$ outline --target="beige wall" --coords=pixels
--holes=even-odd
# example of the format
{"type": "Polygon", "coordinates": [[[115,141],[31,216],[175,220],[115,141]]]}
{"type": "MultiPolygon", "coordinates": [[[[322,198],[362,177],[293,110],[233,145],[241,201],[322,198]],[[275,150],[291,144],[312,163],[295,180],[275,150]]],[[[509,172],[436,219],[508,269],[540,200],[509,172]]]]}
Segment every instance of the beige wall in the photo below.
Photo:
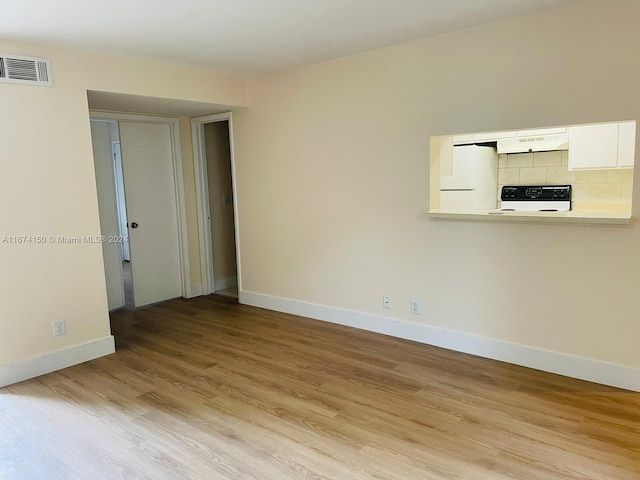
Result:
{"type": "MultiPolygon", "coordinates": [[[[18,235],[68,236],[99,235],[100,231],[86,91],[95,90],[241,106],[246,104],[246,80],[155,62],[82,53],[62,49],[0,40],[0,51],[15,54],[43,56],[51,60],[54,82],[53,88],[0,83],[2,153],[0,159],[0,237],[18,235]]],[[[3,244],[0,251],[0,366],[12,364],[103,338],[110,334],[101,246],[97,244],[74,245],[40,244],[3,244]],[[67,324],[67,335],[52,337],[52,320],[65,317],[67,324]]]]}
{"type": "MultiPolygon", "coordinates": [[[[55,84],[53,88],[0,84],[0,101],[5,115],[0,120],[3,145],[0,161],[0,235],[94,235],[100,232],[86,95],[86,89],[251,107],[233,113],[244,290],[393,317],[507,341],[639,367],[635,344],[640,335],[634,296],[640,281],[640,227],[620,228],[442,222],[427,220],[429,136],[640,118],[640,58],[629,53],[640,40],[640,3],[633,0],[601,0],[382,49],[252,80],[247,101],[246,80],[171,65],[0,40],[0,52],[50,57],[55,84]],[[423,315],[409,315],[409,298],[422,299],[423,315]],[[393,298],[393,310],[381,310],[381,295],[393,298]],[[542,273],[547,268],[559,269],[552,279],[542,273]]],[[[0,244],[0,366],[40,356],[109,335],[101,245],[0,244]],[[54,318],[66,318],[68,335],[53,338],[50,324],[54,318]]],[[[196,252],[195,202],[189,124],[182,118],[181,133],[189,223],[189,246],[196,252]]],[[[198,256],[191,255],[192,282],[199,281],[198,256]]],[[[634,189],[634,204],[638,209],[640,189],[634,189]]]]}
{"type": "MultiPolygon", "coordinates": [[[[330,61],[249,81],[249,109],[234,114],[234,126],[243,287],[246,291],[398,318],[499,340],[638,367],[637,343],[640,333],[636,293],[640,280],[640,228],[505,224],[435,221],[426,218],[429,195],[429,139],[431,135],[640,119],[640,58],[631,52],[640,42],[640,3],[635,0],[602,0],[483,26],[330,61]],[[410,298],[422,299],[423,314],[419,316],[409,314],[410,298]],[[382,294],[392,296],[392,311],[382,310],[382,294]]],[[[634,189],[636,210],[640,204],[640,189],[634,189]]]]}

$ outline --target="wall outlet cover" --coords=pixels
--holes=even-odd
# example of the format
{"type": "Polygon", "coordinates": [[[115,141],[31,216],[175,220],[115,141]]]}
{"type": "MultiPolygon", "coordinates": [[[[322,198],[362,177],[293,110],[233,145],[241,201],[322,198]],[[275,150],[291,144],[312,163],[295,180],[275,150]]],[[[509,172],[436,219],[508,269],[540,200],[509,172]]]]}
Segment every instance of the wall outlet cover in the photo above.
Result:
{"type": "Polygon", "coordinates": [[[66,333],[66,324],[64,319],[57,319],[53,321],[53,332],[54,336],[58,336],[65,335],[66,333]]]}
{"type": "Polygon", "coordinates": [[[383,308],[387,309],[391,309],[391,300],[389,296],[383,296],[383,308]]]}
{"type": "Polygon", "coordinates": [[[412,299],[411,302],[411,313],[414,314],[421,314],[422,310],[421,301],[416,299],[412,299]]]}

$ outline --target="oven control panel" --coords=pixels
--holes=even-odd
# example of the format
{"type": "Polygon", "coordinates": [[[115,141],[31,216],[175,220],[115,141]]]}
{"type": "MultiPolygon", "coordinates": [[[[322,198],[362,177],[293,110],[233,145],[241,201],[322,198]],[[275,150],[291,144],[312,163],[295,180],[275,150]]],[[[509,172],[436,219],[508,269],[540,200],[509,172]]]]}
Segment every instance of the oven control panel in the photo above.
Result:
{"type": "Polygon", "coordinates": [[[571,185],[546,185],[542,186],[503,186],[501,193],[501,201],[507,201],[567,201],[571,201],[571,185]]]}

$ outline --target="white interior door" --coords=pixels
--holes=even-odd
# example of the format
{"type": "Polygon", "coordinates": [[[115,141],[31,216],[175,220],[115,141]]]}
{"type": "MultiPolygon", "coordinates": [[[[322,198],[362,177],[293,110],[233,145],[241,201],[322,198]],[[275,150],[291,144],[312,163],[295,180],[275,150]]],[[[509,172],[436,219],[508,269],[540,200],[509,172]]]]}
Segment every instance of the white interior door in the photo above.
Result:
{"type": "Polygon", "coordinates": [[[173,162],[171,127],[165,124],[120,121],[119,127],[124,179],[134,295],[134,303],[136,307],[177,297],[182,295],[182,288],[178,220],[173,162]]]}
{"type": "MultiPolygon", "coordinates": [[[[91,129],[100,219],[101,234],[105,236],[119,236],[114,174],[112,157],[110,124],[107,122],[91,120],[91,129]]],[[[125,296],[122,275],[122,269],[120,245],[114,242],[103,242],[102,244],[108,304],[109,311],[125,306],[125,296]]]]}

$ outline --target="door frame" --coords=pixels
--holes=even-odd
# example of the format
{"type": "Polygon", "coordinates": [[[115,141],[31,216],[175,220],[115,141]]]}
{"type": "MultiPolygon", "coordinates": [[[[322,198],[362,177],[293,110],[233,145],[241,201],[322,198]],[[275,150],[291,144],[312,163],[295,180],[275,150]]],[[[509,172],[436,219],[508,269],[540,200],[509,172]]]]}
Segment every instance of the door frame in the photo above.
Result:
{"type": "Polygon", "coordinates": [[[89,110],[90,120],[118,121],[169,125],[171,137],[173,173],[174,183],[174,193],[177,207],[179,256],[181,276],[182,294],[184,298],[192,298],[189,262],[189,257],[186,215],[186,208],[180,138],[179,122],[178,118],[108,112],[89,110]]]}
{"type": "MultiPolygon", "coordinates": [[[[126,206],[123,213],[123,206],[119,200],[120,196],[125,197],[124,186],[123,180],[124,176],[121,154],[120,141],[119,139],[117,140],[112,140],[112,152],[114,164],[115,189],[116,193],[116,209],[118,218],[119,234],[121,236],[127,236],[127,232],[125,231],[127,222],[126,213],[126,206]],[[119,152],[119,162],[116,162],[116,145],[119,152]],[[118,180],[118,173],[122,180],[121,184],[118,180]],[[124,213],[124,218],[122,217],[124,213]]],[[[130,251],[128,241],[121,244],[121,256],[123,261],[130,261],[130,251]],[[128,255],[125,255],[125,250],[127,251],[128,255]]]]}
{"type": "Polygon", "coordinates": [[[212,242],[210,215],[207,165],[205,147],[204,128],[205,124],[228,121],[232,185],[236,262],[236,270],[239,301],[242,291],[240,244],[237,189],[233,134],[232,112],[227,112],[218,114],[192,118],[191,123],[193,146],[195,182],[197,202],[199,235],[202,294],[207,295],[214,293],[215,283],[213,263],[212,242]]]}

